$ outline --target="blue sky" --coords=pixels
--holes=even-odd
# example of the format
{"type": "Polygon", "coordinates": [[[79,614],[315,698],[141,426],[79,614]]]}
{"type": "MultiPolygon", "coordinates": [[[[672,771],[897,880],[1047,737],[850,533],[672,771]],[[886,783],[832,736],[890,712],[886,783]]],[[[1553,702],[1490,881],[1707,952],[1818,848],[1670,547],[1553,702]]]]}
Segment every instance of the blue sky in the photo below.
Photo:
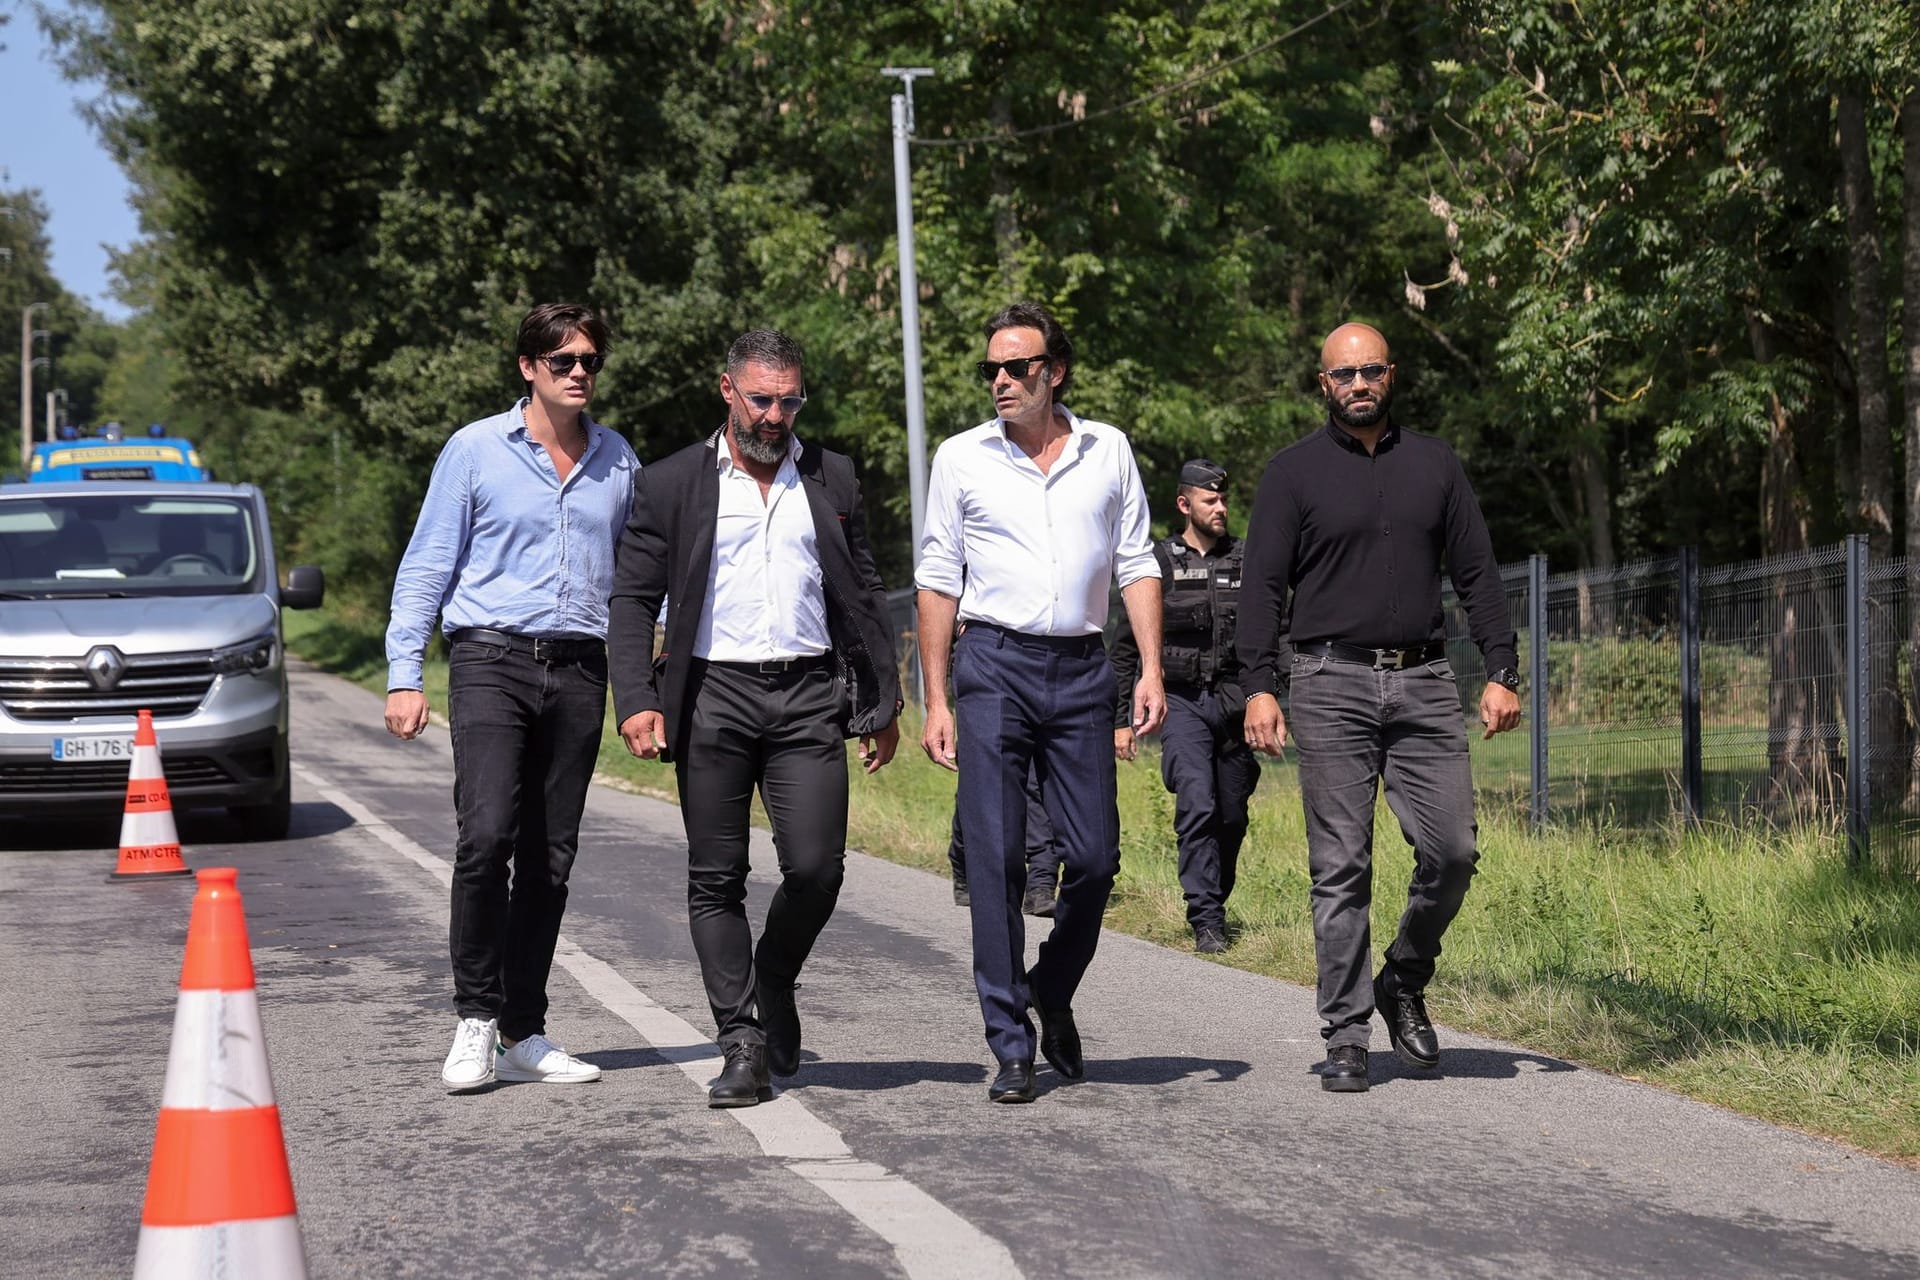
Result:
{"type": "Polygon", "coordinates": [[[97,86],[71,84],[60,76],[30,6],[0,1],[0,11],[12,14],[0,31],[0,151],[0,181],[9,189],[36,188],[50,211],[53,272],[67,287],[113,319],[126,316],[127,309],[112,298],[106,246],[123,247],[139,236],[138,219],[128,203],[129,185],[80,113],[80,105],[98,94],[97,86]]]}

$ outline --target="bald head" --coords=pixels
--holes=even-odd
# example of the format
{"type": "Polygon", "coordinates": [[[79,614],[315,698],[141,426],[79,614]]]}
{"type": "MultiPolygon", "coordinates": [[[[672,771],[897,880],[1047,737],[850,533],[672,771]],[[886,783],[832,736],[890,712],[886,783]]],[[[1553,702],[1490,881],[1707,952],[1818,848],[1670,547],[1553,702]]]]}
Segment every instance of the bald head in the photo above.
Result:
{"type": "Polygon", "coordinates": [[[1321,369],[1373,363],[1392,363],[1387,341],[1379,331],[1363,323],[1351,322],[1337,327],[1326,337],[1321,350],[1321,369]]]}
{"type": "Polygon", "coordinates": [[[1393,397],[1393,368],[1387,341],[1379,331],[1363,323],[1346,323],[1333,330],[1322,344],[1319,382],[1333,419],[1351,431],[1385,430],[1387,412],[1393,397]]]}

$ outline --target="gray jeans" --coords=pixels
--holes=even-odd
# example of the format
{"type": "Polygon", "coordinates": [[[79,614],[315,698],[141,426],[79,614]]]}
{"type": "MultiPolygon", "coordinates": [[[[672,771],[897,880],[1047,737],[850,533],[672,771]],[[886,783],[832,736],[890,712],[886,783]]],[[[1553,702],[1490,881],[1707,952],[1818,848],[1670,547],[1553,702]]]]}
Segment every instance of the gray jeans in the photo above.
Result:
{"type": "Polygon", "coordinates": [[[1387,800],[1416,856],[1405,911],[1386,958],[1405,988],[1420,991],[1432,977],[1443,933],[1461,908],[1477,859],[1472,784],[1461,706],[1452,672],[1443,660],[1398,672],[1298,654],[1291,665],[1290,734],[1300,754],[1299,779],[1306,819],[1320,1009],[1329,1046],[1368,1046],[1373,1003],[1369,921],[1372,892],[1372,850],[1377,784],[1384,777],[1387,800]]]}

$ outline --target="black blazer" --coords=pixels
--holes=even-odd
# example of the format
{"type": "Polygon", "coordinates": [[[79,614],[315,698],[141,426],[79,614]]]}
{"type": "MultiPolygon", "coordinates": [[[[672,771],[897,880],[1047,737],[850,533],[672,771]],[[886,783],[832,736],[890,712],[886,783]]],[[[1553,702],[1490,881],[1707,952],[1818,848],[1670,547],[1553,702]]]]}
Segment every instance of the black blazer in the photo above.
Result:
{"type": "MultiPolygon", "coordinates": [[[[617,726],[642,711],[663,711],[670,749],[687,742],[692,716],[692,645],[703,609],[712,556],[719,496],[718,434],[640,469],[631,517],[618,544],[608,626],[609,665],[617,726]],[[653,638],[663,599],[670,602],[665,648],[657,667],[653,657],[653,638]]],[[[859,485],[850,458],[803,440],[797,466],[814,523],[834,655],[850,700],[847,736],[865,736],[892,723],[899,705],[899,682],[885,593],[869,544],[859,485]]]]}

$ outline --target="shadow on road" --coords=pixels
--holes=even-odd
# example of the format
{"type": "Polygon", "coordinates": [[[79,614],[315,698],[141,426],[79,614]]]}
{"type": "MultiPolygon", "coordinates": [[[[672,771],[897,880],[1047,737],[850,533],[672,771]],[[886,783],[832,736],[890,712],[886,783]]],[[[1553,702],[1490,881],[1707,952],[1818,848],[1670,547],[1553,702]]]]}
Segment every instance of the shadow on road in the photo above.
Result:
{"type": "MultiPolygon", "coordinates": [[[[1391,1050],[1371,1052],[1369,1061],[1371,1082],[1376,1088],[1388,1082],[1431,1083],[1449,1079],[1511,1079],[1523,1074],[1573,1072],[1582,1069],[1573,1064],[1532,1052],[1470,1048],[1442,1049],[1439,1068],[1429,1073],[1405,1065],[1391,1050]]],[[[1307,1068],[1310,1074],[1319,1075],[1323,1062],[1316,1061],[1307,1068]]]]}
{"type": "MultiPolygon", "coordinates": [[[[116,811],[110,815],[0,820],[0,852],[37,851],[47,852],[101,851],[110,871],[118,849],[122,814],[116,811]]],[[[237,821],[224,809],[175,809],[176,830],[191,867],[193,846],[261,843],[248,841],[237,821]]],[[[323,802],[294,803],[288,840],[326,836],[353,826],[355,820],[336,806],[323,802]]]]}
{"type": "Polygon", "coordinates": [[[790,1081],[788,1086],[871,1092],[912,1086],[925,1083],[981,1083],[989,1077],[988,1068],[979,1062],[940,1062],[921,1060],[882,1061],[825,1061],[808,1057],[803,1059],[801,1071],[790,1081]]]}

